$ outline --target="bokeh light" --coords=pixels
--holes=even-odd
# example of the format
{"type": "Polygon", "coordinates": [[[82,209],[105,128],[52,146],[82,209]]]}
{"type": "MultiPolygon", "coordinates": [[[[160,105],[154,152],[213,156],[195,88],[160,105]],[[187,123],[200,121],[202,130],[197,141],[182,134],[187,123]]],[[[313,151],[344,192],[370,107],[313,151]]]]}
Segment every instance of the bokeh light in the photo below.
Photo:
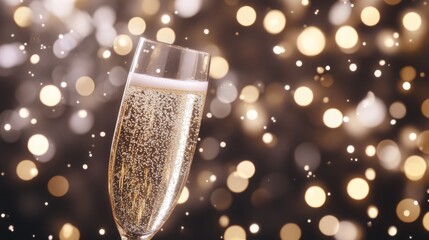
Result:
{"type": "Polygon", "coordinates": [[[412,181],[417,181],[421,179],[424,175],[426,171],[427,167],[427,163],[426,162],[423,158],[419,156],[414,155],[407,158],[404,163],[404,170],[406,177],[412,181]]]}
{"type": "Polygon", "coordinates": [[[65,177],[59,175],[52,177],[48,182],[48,190],[50,194],[56,197],[61,197],[65,195],[69,190],[69,182],[65,177]]]}
{"type": "Polygon", "coordinates": [[[366,180],[365,180],[361,178],[354,178],[350,180],[347,185],[347,192],[350,197],[356,200],[361,200],[367,197],[367,196],[369,192],[369,186],[366,180]]]}
{"type": "Polygon", "coordinates": [[[16,168],[16,173],[19,178],[23,180],[27,181],[32,179],[38,175],[38,170],[34,162],[30,160],[24,160],[20,161],[16,168]]]}
{"type": "Polygon", "coordinates": [[[210,77],[217,79],[221,79],[221,78],[225,77],[229,70],[229,65],[226,59],[222,57],[218,56],[213,56],[211,60],[210,70],[209,75],[210,73],[210,77]]]}
{"type": "Polygon", "coordinates": [[[319,28],[312,26],[308,26],[310,27],[305,28],[299,35],[296,42],[297,47],[299,51],[303,54],[307,56],[315,56],[319,54],[324,50],[326,42],[326,39],[324,34],[319,28]]]}
{"type": "Polygon", "coordinates": [[[317,186],[312,186],[308,188],[305,193],[305,201],[310,207],[314,208],[318,208],[324,205],[324,204],[326,200],[326,194],[324,190],[321,187],[317,186]]]}
{"type": "Polygon", "coordinates": [[[41,90],[39,96],[41,102],[45,105],[49,107],[51,107],[55,106],[60,103],[62,96],[61,92],[58,87],[57,87],[54,85],[45,85],[41,90]]]}
{"type": "Polygon", "coordinates": [[[246,232],[241,226],[237,225],[233,225],[231,226],[230,226],[225,230],[224,237],[225,240],[243,240],[247,239],[246,236],[246,232]]]}
{"type": "Polygon", "coordinates": [[[14,18],[16,24],[21,27],[27,27],[31,25],[33,21],[33,12],[30,7],[22,6],[20,7],[19,7],[15,10],[13,18],[14,18]]]}
{"type": "Polygon", "coordinates": [[[408,12],[403,16],[402,23],[406,30],[407,29],[409,31],[415,31],[419,30],[422,24],[422,20],[420,15],[418,13],[411,11],[409,12],[408,12]]]}
{"type": "Polygon", "coordinates": [[[333,236],[338,232],[340,225],[339,226],[339,221],[335,216],[331,215],[327,215],[323,217],[322,217],[319,222],[319,228],[322,233],[327,236],[333,236]]]}
{"type": "Polygon", "coordinates": [[[343,119],[343,114],[338,109],[334,108],[329,108],[331,109],[326,110],[323,115],[323,122],[327,127],[332,128],[337,128],[342,125],[343,119]]]}
{"type": "Polygon", "coordinates": [[[342,26],[336,31],[335,38],[336,43],[342,48],[346,49],[350,49],[356,46],[357,42],[358,44],[359,37],[357,32],[353,27],[349,26],[342,26]]]}
{"type": "Polygon", "coordinates": [[[133,46],[132,39],[127,35],[122,34],[115,37],[113,44],[113,48],[116,54],[117,53],[119,55],[126,55],[130,53],[133,48],[133,46]]]}
{"type": "Polygon", "coordinates": [[[257,14],[256,16],[256,11],[250,6],[244,6],[239,8],[236,14],[236,18],[239,24],[243,26],[249,26],[253,25],[256,20],[257,14]]]}
{"type": "Polygon", "coordinates": [[[373,26],[377,24],[380,20],[380,13],[377,8],[376,8],[372,6],[367,6],[361,11],[361,15],[360,16],[363,23],[368,26],[373,26]]]}
{"type": "Polygon", "coordinates": [[[75,87],[77,92],[82,96],[88,96],[92,94],[94,92],[95,86],[94,80],[90,77],[86,76],[82,76],[77,79],[75,87]]]}
{"type": "Polygon", "coordinates": [[[288,223],[284,225],[283,225],[280,230],[280,239],[283,240],[297,240],[301,239],[302,233],[301,229],[297,224],[293,223],[288,223]]]}
{"type": "Polygon", "coordinates": [[[419,204],[416,200],[408,198],[402,200],[397,204],[396,209],[396,214],[398,218],[402,221],[406,223],[410,223],[416,221],[420,215],[420,213],[421,209],[419,204]]]}
{"type": "Polygon", "coordinates": [[[40,134],[33,134],[29,139],[27,145],[29,151],[34,155],[39,156],[44,154],[48,151],[49,147],[49,141],[44,135],[40,134]]]}
{"type": "Polygon", "coordinates": [[[138,36],[142,34],[143,34],[146,29],[146,23],[143,18],[139,17],[134,17],[130,19],[128,23],[128,29],[131,34],[138,36]]]}
{"type": "Polygon", "coordinates": [[[59,233],[59,239],[62,240],[79,240],[80,238],[80,232],[78,228],[70,223],[65,223],[61,228],[61,229],[59,233]]]}
{"type": "Polygon", "coordinates": [[[263,20],[263,24],[266,31],[271,34],[277,34],[281,32],[285,28],[286,22],[286,18],[282,11],[278,10],[270,10],[265,16],[263,20]]]}
{"type": "Polygon", "coordinates": [[[294,93],[294,99],[297,105],[298,104],[300,106],[307,106],[311,104],[313,100],[314,96],[313,91],[309,88],[305,86],[301,86],[296,89],[294,93]]]}

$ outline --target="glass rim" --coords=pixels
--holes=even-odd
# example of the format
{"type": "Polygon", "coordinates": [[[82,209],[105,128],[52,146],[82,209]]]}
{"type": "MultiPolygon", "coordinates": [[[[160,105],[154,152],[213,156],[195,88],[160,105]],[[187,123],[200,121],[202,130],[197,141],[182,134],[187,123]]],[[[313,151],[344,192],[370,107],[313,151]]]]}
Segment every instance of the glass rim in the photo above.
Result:
{"type": "Polygon", "coordinates": [[[210,53],[204,51],[198,50],[191,48],[173,44],[160,41],[147,38],[147,37],[140,36],[139,39],[139,41],[140,43],[145,42],[149,42],[161,45],[167,47],[173,48],[181,51],[185,51],[192,52],[199,55],[202,55],[210,57],[211,56],[210,53]]]}

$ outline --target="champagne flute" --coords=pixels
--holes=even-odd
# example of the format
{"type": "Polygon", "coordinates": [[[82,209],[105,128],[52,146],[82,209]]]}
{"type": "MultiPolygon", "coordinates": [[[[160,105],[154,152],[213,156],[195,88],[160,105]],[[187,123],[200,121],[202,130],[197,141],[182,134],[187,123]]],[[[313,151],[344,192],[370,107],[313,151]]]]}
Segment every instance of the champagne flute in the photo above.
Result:
{"type": "Polygon", "coordinates": [[[113,216],[122,240],[149,239],[153,237],[167,219],[176,205],[187,178],[196,146],[208,84],[208,75],[210,55],[203,52],[151,40],[144,38],[140,38],[127,80],[119,112],[111,148],[108,177],[108,188],[113,216]]]}

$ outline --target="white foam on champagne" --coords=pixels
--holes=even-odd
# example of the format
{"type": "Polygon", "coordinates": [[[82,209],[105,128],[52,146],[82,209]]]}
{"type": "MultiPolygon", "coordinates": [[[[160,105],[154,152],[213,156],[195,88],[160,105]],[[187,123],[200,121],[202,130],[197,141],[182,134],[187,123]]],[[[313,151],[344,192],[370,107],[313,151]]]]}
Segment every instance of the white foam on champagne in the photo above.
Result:
{"type": "Polygon", "coordinates": [[[172,90],[186,91],[190,91],[192,92],[196,91],[201,92],[206,92],[208,85],[208,81],[188,80],[178,80],[167,78],[163,78],[151,76],[144,74],[133,73],[129,73],[130,75],[130,85],[156,88],[172,90]]]}

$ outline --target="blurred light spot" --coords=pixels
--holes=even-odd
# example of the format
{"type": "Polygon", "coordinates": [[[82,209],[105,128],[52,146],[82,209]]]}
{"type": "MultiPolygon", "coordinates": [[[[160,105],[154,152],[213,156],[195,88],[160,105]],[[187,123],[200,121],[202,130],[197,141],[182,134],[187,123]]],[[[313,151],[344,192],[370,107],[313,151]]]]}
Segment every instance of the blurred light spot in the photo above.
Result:
{"type": "Polygon", "coordinates": [[[429,212],[425,212],[427,213],[423,216],[422,222],[423,226],[425,229],[425,230],[429,232],[429,212]]]}
{"type": "Polygon", "coordinates": [[[427,100],[424,100],[421,106],[421,111],[423,115],[427,118],[429,118],[429,98],[425,99],[427,100]]]}
{"type": "Polygon", "coordinates": [[[82,96],[88,96],[92,94],[95,88],[95,84],[93,79],[87,76],[83,76],[79,78],[78,78],[75,85],[76,91],[82,96]]]}
{"type": "Polygon", "coordinates": [[[221,119],[226,117],[231,113],[232,109],[231,104],[222,102],[217,98],[213,98],[210,104],[210,111],[213,115],[215,117],[221,119]]]}
{"type": "Polygon", "coordinates": [[[338,1],[332,5],[332,6],[329,12],[329,20],[333,25],[337,25],[337,26],[342,24],[345,23],[350,16],[352,8],[348,2],[338,1]]]}
{"type": "Polygon", "coordinates": [[[335,239],[338,240],[356,240],[360,239],[360,231],[357,225],[352,222],[348,221],[341,221],[339,224],[339,229],[337,233],[335,235],[335,239]]]}
{"type": "Polygon", "coordinates": [[[273,52],[277,55],[278,55],[282,54],[286,52],[286,49],[282,46],[277,45],[273,47],[273,52]]]}
{"type": "Polygon", "coordinates": [[[252,103],[257,101],[259,97],[259,93],[258,88],[252,85],[247,85],[242,89],[240,94],[239,99],[242,100],[247,103],[252,103]]]}
{"type": "Polygon", "coordinates": [[[8,123],[7,122],[4,126],[4,130],[6,131],[10,131],[12,129],[10,124],[8,123]]]}
{"type": "Polygon", "coordinates": [[[167,24],[170,23],[171,19],[171,17],[167,14],[163,14],[161,17],[161,21],[163,24],[167,24]]]}
{"type": "Polygon", "coordinates": [[[298,87],[294,92],[294,94],[293,96],[296,103],[297,104],[300,106],[308,106],[313,100],[313,91],[309,88],[305,86],[300,86],[302,87],[298,87]]]}
{"type": "Polygon", "coordinates": [[[197,14],[200,10],[202,6],[203,2],[202,0],[175,0],[175,8],[177,11],[179,16],[181,17],[188,18],[192,17],[197,14]]]}
{"type": "Polygon", "coordinates": [[[418,13],[414,12],[409,12],[405,14],[402,20],[402,23],[406,30],[407,29],[409,31],[417,31],[421,27],[422,21],[421,17],[418,13]]]}
{"type": "Polygon", "coordinates": [[[190,193],[189,194],[189,189],[185,186],[182,191],[178,200],[178,204],[182,204],[184,203],[188,200],[190,193]]]}
{"type": "Polygon", "coordinates": [[[402,85],[403,90],[407,91],[411,89],[411,86],[410,82],[404,82],[402,85]]]}
{"type": "Polygon", "coordinates": [[[357,32],[353,27],[349,26],[341,26],[337,31],[335,35],[335,40],[336,42],[341,48],[348,49],[355,47],[359,39],[358,33],[357,32]]]}
{"type": "Polygon", "coordinates": [[[380,14],[377,8],[376,8],[372,6],[367,6],[369,7],[365,7],[361,12],[361,14],[360,16],[363,23],[368,26],[373,26],[377,24],[379,22],[380,18],[380,14]]]}
{"type": "Polygon", "coordinates": [[[105,229],[101,228],[99,229],[99,233],[101,236],[105,235],[106,232],[105,229]]]}
{"type": "Polygon", "coordinates": [[[253,234],[254,234],[258,233],[260,228],[258,224],[254,223],[249,226],[249,231],[253,234]]]}
{"type": "Polygon", "coordinates": [[[14,13],[13,18],[16,24],[20,27],[27,27],[31,25],[33,21],[33,12],[30,8],[25,6],[21,6],[16,9],[14,13]]]}
{"type": "Polygon", "coordinates": [[[111,55],[111,51],[107,49],[102,52],[102,56],[104,59],[108,59],[111,55]]]}
{"type": "Polygon", "coordinates": [[[352,153],[354,153],[355,149],[353,145],[348,145],[346,151],[351,154],[352,153]]]}
{"type": "Polygon", "coordinates": [[[78,134],[84,134],[89,132],[93,126],[94,122],[94,117],[92,113],[82,109],[82,110],[75,111],[70,117],[69,122],[69,126],[73,133],[78,134]]]}
{"type": "Polygon", "coordinates": [[[413,199],[407,198],[402,200],[397,204],[396,211],[396,213],[399,219],[404,222],[406,223],[410,223],[416,221],[420,214],[420,207],[417,201],[413,199]]]}
{"type": "Polygon", "coordinates": [[[119,55],[126,55],[130,53],[133,47],[133,43],[131,38],[127,35],[122,34],[115,37],[113,44],[113,48],[115,52],[119,55]]]}
{"type": "Polygon", "coordinates": [[[381,70],[378,69],[374,71],[374,76],[378,78],[381,77],[382,73],[381,70]]]}
{"type": "Polygon", "coordinates": [[[375,179],[376,175],[376,173],[374,169],[373,168],[369,168],[367,169],[366,169],[365,173],[365,177],[369,180],[371,181],[375,179]]]}
{"type": "Polygon", "coordinates": [[[18,111],[20,112],[18,113],[21,118],[25,118],[24,119],[29,117],[30,113],[28,109],[26,108],[22,108],[18,111]]]}
{"type": "Polygon", "coordinates": [[[254,120],[258,118],[258,112],[254,109],[249,109],[246,113],[246,118],[250,120],[254,120]]]}
{"type": "Polygon", "coordinates": [[[322,233],[327,236],[333,236],[338,232],[339,228],[339,221],[335,216],[329,215],[325,215],[327,216],[322,217],[319,222],[319,228],[322,233]]]}
{"type": "Polygon", "coordinates": [[[307,56],[313,56],[317,55],[321,53],[325,47],[325,41],[326,43],[325,37],[323,33],[319,28],[312,26],[305,28],[299,35],[296,42],[298,50],[303,54],[307,56]]]}
{"type": "Polygon", "coordinates": [[[397,232],[397,228],[394,226],[390,226],[388,229],[388,235],[394,237],[392,236],[396,236],[397,232]]]}
{"type": "Polygon", "coordinates": [[[377,218],[379,212],[377,207],[373,205],[370,205],[367,210],[367,213],[370,218],[373,219],[377,218]]]}
{"type": "Polygon", "coordinates": [[[62,240],[79,240],[80,238],[80,232],[78,228],[77,228],[73,225],[69,223],[65,223],[62,227],[59,233],[59,239],[62,240]]]}
{"type": "Polygon", "coordinates": [[[418,149],[422,152],[426,154],[429,154],[429,130],[425,130],[418,135],[416,144],[417,144],[418,149]]]}
{"type": "Polygon", "coordinates": [[[218,56],[213,56],[211,59],[210,65],[210,69],[209,73],[210,77],[217,79],[221,79],[221,78],[225,77],[228,72],[229,68],[229,65],[226,59],[222,57],[218,56]]]}
{"type": "Polygon", "coordinates": [[[284,28],[286,24],[286,18],[284,14],[279,10],[270,10],[265,16],[263,21],[263,25],[266,31],[271,34],[277,34],[281,32],[284,28]]]}
{"type": "Polygon", "coordinates": [[[156,14],[159,10],[160,8],[160,4],[159,0],[142,0],[142,3],[141,8],[144,13],[148,15],[152,15],[156,14]]]}
{"type": "Polygon", "coordinates": [[[310,168],[308,170],[314,171],[315,170],[319,167],[321,159],[321,156],[319,148],[315,145],[311,143],[305,142],[306,143],[302,143],[295,149],[294,154],[294,159],[296,164],[302,169],[306,167],[310,168]]]}
{"type": "Polygon", "coordinates": [[[117,36],[117,33],[114,27],[111,26],[106,23],[103,23],[102,25],[97,28],[95,35],[97,41],[101,46],[110,48],[112,46],[112,42],[114,42],[117,36]]]}
{"type": "Polygon", "coordinates": [[[312,186],[308,188],[305,193],[305,201],[310,207],[317,208],[322,207],[326,200],[326,194],[324,190],[321,187],[317,186],[312,186]]]}
{"type": "Polygon", "coordinates": [[[224,215],[222,215],[219,219],[219,225],[224,228],[228,226],[230,221],[228,216],[224,215]]]}
{"type": "Polygon", "coordinates": [[[330,128],[337,128],[342,125],[343,119],[343,114],[338,109],[334,108],[329,108],[331,109],[326,110],[323,115],[323,121],[326,126],[330,128]]]}
{"type": "Polygon", "coordinates": [[[247,179],[251,178],[255,173],[255,168],[254,164],[251,161],[247,160],[243,160],[245,161],[241,161],[237,166],[237,172],[240,176],[241,177],[247,179]]]}
{"type": "Polygon", "coordinates": [[[70,16],[74,9],[76,0],[64,0],[60,1],[54,0],[44,0],[44,5],[47,10],[53,14],[61,19],[63,19],[69,16],[70,16]]]}
{"type": "Polygon", "coordinates": [[[197,180],[198,186],[204,189],[208,189],[214,185],[212,184],[216,181],[216,177],[211,171],[203,170],[198,175],[197,180]]]}
{"type": "Polygon", "coordinates": [[[377,156],[380,161],[381,166],[388,170],[393,170],[398,168],[401,162],[401,153],[398,146],[395,141],[389,140],[383,140],[377,145],[376,152],[377,156]]]}
{"type": "Polygon", "coordinates": [[[55,196],[56,197],[61,197],[65,195],[68,192],[69,188],[69,184],[68,180],[65,177],[58,175],[53,177],[48,181],[48,189],[51,195],[55,196]]]}
{"type": "Polygon", "coordinates": [[[239,8],[236,14],[236,18],[239,24],[243,26],[251,26],[256,20],[256,16],[257,18],[256,12],[252,7],[248,6],[243,6],[239,8]]]}
{"type": "Polygon", "coordinates": [[[414,155],[407,158],[404,163],[404,171],[407,178],[413,181],[417,181],[421,179],[424,175],[426,171],[427,167],[426,161],[421,157],[416,155],[414,155]]]}
{"type": "Polygon", "coordinates": [[[39,96],[40,100],[43,104],[47,106],[52,107],[56,105],[60,102],[62,96],[60,91],[59,88],[53,85],[45,85],[41,90],[39,96]]]}
{"type": "Polygon", "coordinates": [[[402,119],[406,114],[406,106],[401,102],[397,101],[397,102],[392,103],[389,108],[389,112],[391,116],[397,119],[402,119]]]}
{"type": "Polygon", "coordinates": [[[229,103],[234,102],[238,95],[237,87],[236,89],[235,85],[230,82],[225,82],[218,86],[216,93],[217,98],[222,102],[225,103],[229,103]]]}
{"type": "Polygon", "coordinates": [[[205,137],[201,142],[200,147],[202,150],[200,153],[201,157],[206,160],[211,160],[215,158],[218,154],[220,150],[219,143],[220,142],[216,139],[212,137],[205,137]]]}
{"type": "Polygon", "coordinates": [[[262,135],[262,141],[269,147],[275,147],[277,144],[277,137],[271,133],[267,132],[262,135]]]}
{"type": "Polygon", "coordinates": [[[126,71],[123,67],[118,66],[114,66],[110,71],[109,77],[109,81],[112,85],[117,87],[122,86],[126,83],[128,73],[127,69],[126,71]]]}
{"type": "Polygon", "coordinates": [[[373,92],[368,92],[367,96],[362,100],[359,103],[356,109],[356,113],[357,119],[363,126],[371,128],[380,125],[384,121],[386,112],[386,108],[383,101],[376,97],[373,92]]]}
{"type": "Polygon", "coordinates": [[[413,81],[416,77],[417,73],[415,68],[411,66],[405,66],[400,70],[400,74],[401,80],[406,81],[413,81]]]}
{"type": "Polygon", "coordinates": [[[9,43],[11,44],[6,44],[0,45],[0,67],[5,68],[11,68],[23,63],[26,59],[26,56],[19,48],[21,44],[19,43],[9,43]]]}
{"type": "Polygon", "coordinates": [[[40,134],[35,134],[30,137],[27,145],[28,149],[33,155],[40,156],[44,154],[48,151],[49,147],[49,142],[47,138],[44,135],[40,134]]]}
{"type": "Polygon", "coordinates": [[[146,29],[146,23],[143,18],[138,17],[134,17],[130,19],[128,23],[128,29],[131,34],[138,36],[142,34],[143,34],[146,29]]]}
{"type": "Polygon", "coordinates": [[[232,196],[231,192],[223,188],[219,188],[212,192],[210,199],[211,205],[216,209],[220,211],[222,211],[228,209],[232,203],[232,196]]]}
{"type": "Polygon", "coordinates": [[[30,58],[30,62],[33,64],[37,64],[40,60],[40,56],[37,54],[33,54],[30,58]]]}
{"type": "Polygon", "coordinates": [[[30,160],[23,160],[19,162],[16,168],[16,172],[18,177],[23,180],[26,181],[30,180],[37,176],[38,174],[38,170],[34,162],[30,160]]]}
{"type": "Polygon", "coordinates": [[[247,186],[248,188],[249,181],[248,179],[241,176],[238,172],[235,171],[230,174],[229,175],[227,179],[227,186],[229,189],[231,191],[235,193],[240,193],[246,190],[247,186]]]}
{"type": "Polygon", "coordinates": [[[284,225],[283,225],[281,229],[280,230],[280,239],[283,240],[297,240],[301,239],[302,232],[300,228],[297,224],[293,223],[288,223],[284,225]]]}
{"type": "Polygon", "coordinates": [[[355,71],[357,70],[357,65],[354,63],[350,64],[349,67],[350,71],[354,72],[355,71]]]}
{"type": "Polygon", "coordinates": [[[224,240],[246,240],[246,233],[244,229],[241,226],[237,225],[232,225],[225,230],[224,236],[224,240]]]}
{"type": "Polygon", "coordinates": [[[369,186],[366,180],[365,180],[361,178],[354,178],[350,180],[347,185],[347,192],[351,198],[355,199],[356,200],[361,200],[367,197],[367,196],[369,192],[369,186]]]}

